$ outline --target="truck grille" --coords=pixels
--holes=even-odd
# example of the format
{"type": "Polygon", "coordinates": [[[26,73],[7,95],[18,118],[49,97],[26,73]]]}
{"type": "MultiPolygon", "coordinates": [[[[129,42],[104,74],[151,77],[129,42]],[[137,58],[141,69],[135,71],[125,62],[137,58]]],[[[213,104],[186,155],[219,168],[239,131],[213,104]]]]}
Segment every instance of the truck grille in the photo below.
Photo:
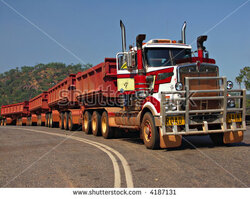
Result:
{"type": "MultiPolygon", "coordinates": [[[[219,89],[221,84],[220,80],[212,79],[193,79],[195,80],[190,80],[189,87],[190,90],[212,90],[219,89]]],[[[214,100],[191,100],[190,103],[189,109],[192,110],[200,110],[217,109],[221,107],[220,100],[212,99],[214,100]]],[[[185,85],[184,81],[185,77],[217,77],[217,72],[199,73],[195,72],[197,73],[182,73],[181,76],[181,82],[185,85]]],[[[205,92],[203,93],[193,93],[189,96],[192,97],[199,97],[218,96],[221,94],[217,92],[205,92]]]]}

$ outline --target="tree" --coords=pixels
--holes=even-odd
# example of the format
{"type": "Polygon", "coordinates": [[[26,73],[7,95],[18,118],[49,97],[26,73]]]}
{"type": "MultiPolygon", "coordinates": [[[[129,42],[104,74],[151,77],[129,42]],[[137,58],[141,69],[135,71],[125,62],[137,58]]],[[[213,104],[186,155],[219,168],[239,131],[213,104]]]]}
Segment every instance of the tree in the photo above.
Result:
{"type": "Polygon", "coordinates": [[[0,107],[3,105],[15,103],[20,102],[31,99],[37,95],[39,95],[42,91],[46,91],[53,86],[65,78],[70,74],[75,74],[78,72],[85,70],[93,66],[90,64],[83,65],[81,64],[73,64],[67,65],[63,63],[57,62],[52,63],[44,64],[41,63],[34,66],[23,66],[20,68],[12,69],[3,73],[0,73],[0,107]]]}
{"type": "Polygon", "coordinates": [[[241,83],[243,82],[246,89],[249,90],[250,90],[250,67],[247,66],[245,67],[244,68],[240,70],[240,74],[235,78],[235,80],[239,85],[240,89],[241,87],[241,83]]]}

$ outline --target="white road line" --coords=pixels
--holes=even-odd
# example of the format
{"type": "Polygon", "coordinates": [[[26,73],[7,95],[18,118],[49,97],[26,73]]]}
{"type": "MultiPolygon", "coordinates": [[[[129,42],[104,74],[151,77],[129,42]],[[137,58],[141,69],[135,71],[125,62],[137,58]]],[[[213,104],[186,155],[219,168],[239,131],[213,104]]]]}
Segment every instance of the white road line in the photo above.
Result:
{"type": "MultiPolygon", "coordinates": [[[[133,182],[132,173],[129,165],[124,156],[114,149],[104,144],[103,144],[93,141],[83,138],[78,138],[80,137],[66,135],[44,131],[31,129],[21,128],[17,128],[15,127],[11,129],[15,129],[26,130],[30,131],[47,134],[56,136],[68,138],[82,142],[92,145],[107,153],[112,161],[114,167],[115,177],[115,181],[114,186],[116,187],[120,187],[121,183],[121,177],[119,167],[117,162],[115,158],[110,152],[113,152],[120,160],[124,169],[127,187],[129,188],[133,188],[134,186],[133,182]]],[[[12,127],[7,127],[10,128],[12,127]]]]}

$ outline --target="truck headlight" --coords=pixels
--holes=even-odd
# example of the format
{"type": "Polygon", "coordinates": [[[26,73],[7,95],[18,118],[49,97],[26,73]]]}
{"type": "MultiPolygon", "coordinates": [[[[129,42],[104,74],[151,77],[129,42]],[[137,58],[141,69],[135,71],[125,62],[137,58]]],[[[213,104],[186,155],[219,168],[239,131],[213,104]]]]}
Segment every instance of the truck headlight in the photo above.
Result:
{"type": "Polygon", "coordinates": [[[171,110],[174,111],[176,111],[177,110],[177,106],[174,104],[171,105],[171,110]]]}
{"type": "Polygon", "coordinates": [[[227,81],[227,89],[231,90],[233,87],[233,82],[231,81],[227,81]]]}
{"type": "Polygon", "coordinates": [[[235,106],[235,101],[231,99],[228,99],[227,103],[227,107],[232,108],[236,107],[235,106]]]}
{"type": "Polygon", "coordinates": [[[177,82],[175,85],[175,87],[177,91],[181,91],[183,88],[183,84],[181,82],[177,82]]]}

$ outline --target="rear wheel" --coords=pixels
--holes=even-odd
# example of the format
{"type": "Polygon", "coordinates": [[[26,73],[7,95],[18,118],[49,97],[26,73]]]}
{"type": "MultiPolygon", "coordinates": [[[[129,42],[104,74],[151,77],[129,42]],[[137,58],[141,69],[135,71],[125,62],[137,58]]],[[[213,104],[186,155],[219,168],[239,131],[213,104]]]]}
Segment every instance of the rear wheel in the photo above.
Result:
{"type": "Polygon", "coordinates": [[[109,126],[108,117],[108,113],[105,111],[104,111],[101,118],[101,131],[102,135],[105,139],[109,139],[113,137],[114,137],[114,133],[113,129],[109,126]]]}
{"type": "Polygon", "coordinates": [[[48,127],[51,128],[51,113],[49,113],[48,118],[48,127]]]}
{"type": "Polygon", "coordinates": [[[159,133],[155,125],[154,119],[152,114],[148,112],[143,116],[142,125],[141,123],[141,128],[143,139],[145,146],[149,149],[158,149],[159,147],[160,140],[159,133]]]}
{"type": "Polygon", "coordinates": [[[78,125],[73,123],[72,112],[69,112],[68,117],[68,126],[70,131],[73,131],[77,129],[78,125]]]}
{"type": "Polygon", "coordinates": [[[65,130],[66,130],[70,129],[68,127],[68,112],[65,112],[64,114],[63,121],[63,125],[65,130]]]}
{"type": "Polygon", "coordinates": [[[64,118],[64,114],[62,113],[60,113],[59,123],[59,127],[60,129],[64,129],[64,122],[63,124],[64,118]]]}
{"type": "Polygon", "coordinates": [[[49,125],[49,114],[46,113],[45,118],[45,126],[48,127],[49,125]]]}
{"type": "Polygon", "coordinates": [[[37,121],[37,126],[41,126],[41,122],[42,124],[41,119],[41,115],[38,115],[37,118],[38,118],[37,121]]]}
{"type": "Polygon", "coordinates": [[[27,125],[30,126],[31,126],[31,118],[29,116],[27,119],[27,125]]]}
{"type": "Polygon", "coordinates": [[[49,126],[50,128],[54,128],[55,126],[54,122],[53,121],[53,116],[51,112],[49,115],[49,126]]]}
{"type": "Polygon", "coordinates": [[[91,134],[91,115],[89,111],[85,111],[84,116],[83,114],[82,129],[86,134],[91,134]]]}
{"type": "Polygon", "coordinates": [[[91,118],[91,126],[93,135],[98,136],[102,135],[101,134],[101,116],[99,112],[95,111],[94,111],[91,118]]]}

